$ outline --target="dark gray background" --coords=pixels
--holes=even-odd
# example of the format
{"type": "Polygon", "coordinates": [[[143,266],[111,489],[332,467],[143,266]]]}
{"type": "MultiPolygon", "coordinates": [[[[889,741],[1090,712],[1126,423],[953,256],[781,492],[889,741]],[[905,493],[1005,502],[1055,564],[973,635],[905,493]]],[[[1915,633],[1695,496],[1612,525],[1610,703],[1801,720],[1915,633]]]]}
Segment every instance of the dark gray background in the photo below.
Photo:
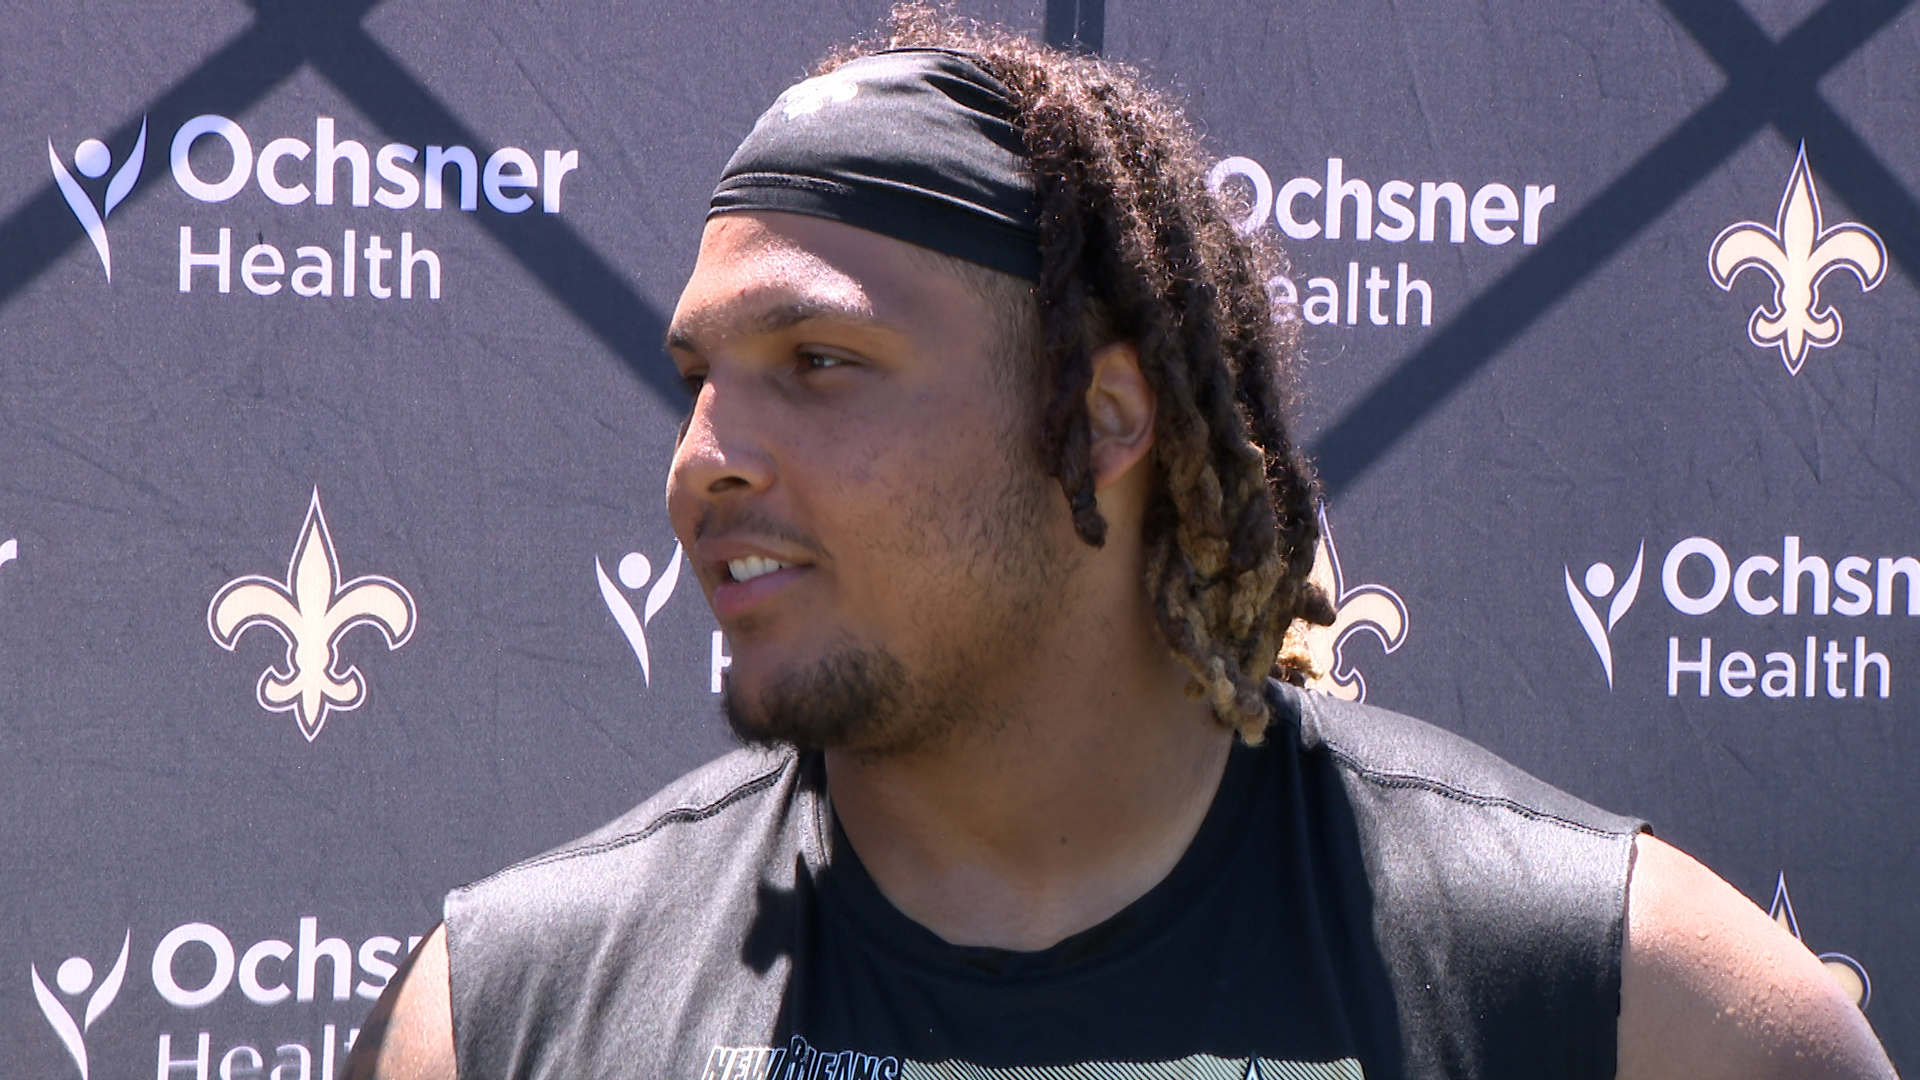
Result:
{"type": "MultiPolygon", "coordinates": [[[[883,2],[487,5],[423,0],[311,5],[5,6],[0,56],[0,534],[21,552],[0,574],[0,1056],[17,1076],[77,1075],[31,990],[73,955],[91,960],[97,984],[130,933],[126,985],[86,1036],[94,1078],[150,1075],[161,1033],[187,1058],[198,1032],[263,1053],[356,1025],[367,1001],[251,1004],[237,990],[194,1012],[161,1001],[148,970],[159,937],[189,921],[217,925],[236,945],[295,937],[302,916],[348,942],[426,932],[443,891],[593,827],[729,744],[707,685],[712,620],[688,578],[646,629],[654,661],[648,687],[594,580],[636,550],[662,572],[674,547],[660,498],[680,401],[656,342],[693,255],[712,178],[761,108],[834,42],[878,25],[883,2]],[[236,118],[260,147],[334,116],[341,139],[580,151],[558,215],[274,205],[253,186],[221,205],[189,200],[167,171],[172,132],[202,112],[236,118]],[[206,632],[207,603],[236,576],[282,576],[317,486],[345,575],[384,574],[408,588],[419,614],[412,640],[391,653],[365,628],[341,639],[371,694],[308,743],[291,716],[259,708],[253,683],[284,646],[256,629],[228,654],[206,632]],[[341,229],[413,236],[443,260],[443,299],[305,298],[176,286],[179,226],[205,251],[224,225],[236,246],[338,244],[341,229]],[[112,284],[53,184],[46,155],[101,137],[123,161],[143,115],[151,125],[142,182],[110,218],[112,284]]],[[[962,5],[1034,33],[1071,31],[1184,95],[1216,154],[1255,158],[1278,185],[1343,157],[1349,177],[1557,186],[1537,247],[1310,240],[1290,243],[1297,281],[1405,261],[1436,297],[1433,327],[1310,327],[1305,433],[1320,455],[1345,580],[1393,589],[1410,613],[1405,645],[1389,656],[1365,634],[1346,643],[1373,700],[1468,734],[1548,780],[1615,810],[1641,814],[1765,907],[1784,873],[1807,945],[1855,958],[1874,981],[1868,1013],[1898,1062],[1920,1060],[1920,817],[1913,813],[1920,636],[1911,617],[1678,615],[1660,595],[1660,558],[1681,538],[1711,536],[1737,561],[1795,536],[1824,557],[1920,555],[1916,405],[1920,21],[1904,2],[1433,3],[1031,3],[962,5]],[[1709,243],[1737,220],[1770,224],[1803,139],[1827,219],[1875,229],[1892,263],[1873,293],[1838,273],[1822,287],[1846,331],[1793,375],[1744,331],[1768,286],[1750,273],[1723,294],[1705,271],[1709,243]],[[1668,697],[1666,641],[1797,653],[1803,636],[1868,639],[1893,668],[1888,701],[1668,697]],[[1644,540],[1648,560],[1638,600],[1613,633],[1613,690],[1570,609],[1561,576],[1602,560],[1622,574],[1644,540]]],[[[181,954],[180,981],[206,978],[205,951],[181,954]]],[[[208,142],[194,156],[209,178],[225,166],[208,142]]]]}

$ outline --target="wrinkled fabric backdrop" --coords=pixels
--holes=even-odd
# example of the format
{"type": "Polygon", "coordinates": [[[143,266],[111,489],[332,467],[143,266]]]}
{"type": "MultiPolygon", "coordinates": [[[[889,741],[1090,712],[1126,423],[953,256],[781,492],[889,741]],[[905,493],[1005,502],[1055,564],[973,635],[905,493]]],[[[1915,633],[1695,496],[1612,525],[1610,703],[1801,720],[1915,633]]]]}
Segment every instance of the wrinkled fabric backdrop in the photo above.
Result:
{"type": "MultiPolygon", "coordinates": [[[[664,471],[684,400],[659,345],[719,168],[759,111],[833,43],[878,25],[882,0],[655,5],[380,2],[82,6],[11,2],[0,22],[0,979],[0,1069],[19,1077],[330,1077],[394,962],[435,923],[442,892],[592,828],[729,745],[715,695],[726,646],[677,552],[662,505],[664,471]]],[[[1898,1063],[1920,1068],[1920,732],[1920,435],[1920,82],[1920,18],[1908,0],[1747,0],[1215,3],[982,1],[961,9],[1131,62],[1184,97],[1220,163],[1213,179],[1293,260],[1271,289],[1305,325],[1304,432],[1328,487],[1322,578],[1340,597],[1342,624],[1317,638],[1326,689],[1431,719],[1604,807],[1642,815],[1795,930],[1864,1006],[1898,1063]]]]}

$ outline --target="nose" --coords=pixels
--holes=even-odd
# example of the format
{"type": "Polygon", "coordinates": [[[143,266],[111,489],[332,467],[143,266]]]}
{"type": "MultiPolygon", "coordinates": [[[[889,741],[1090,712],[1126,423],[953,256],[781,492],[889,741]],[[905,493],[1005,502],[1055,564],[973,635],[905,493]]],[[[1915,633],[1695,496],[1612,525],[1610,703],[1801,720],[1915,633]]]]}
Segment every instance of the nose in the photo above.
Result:
{"type": "Polygon", "coordinates": [[[712,375],[699,391],[674,454],[668,485],[669,508],[678,523],[683,512],[697,514],[699,507],[723,499],[761,492],[772,486],[775,472],[764,442],[765,426],[753,420],[751,403],[746,386],[732,386],[712,375]]]}

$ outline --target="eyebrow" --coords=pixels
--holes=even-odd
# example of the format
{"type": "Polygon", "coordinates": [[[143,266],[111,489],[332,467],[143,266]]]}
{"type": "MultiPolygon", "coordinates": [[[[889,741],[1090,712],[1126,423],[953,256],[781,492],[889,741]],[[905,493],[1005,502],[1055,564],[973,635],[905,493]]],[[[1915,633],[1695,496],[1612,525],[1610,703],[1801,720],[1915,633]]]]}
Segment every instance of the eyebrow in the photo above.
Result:
{"type": "MultiPolygon", "coordinates": [[[[857,322],[885,329],[893,329],[878,319],[866,307],[829,300],[809,299],[780,305],[767,309],[748,321],[741,329],[746,335],[755,336],[776,333],[806,322],[818,320],[857,322]]],[[[693,334],[684,326],[676,325],[668,329],[664,342],[667,349],[695,352],[699,350],[693,334]]]]}

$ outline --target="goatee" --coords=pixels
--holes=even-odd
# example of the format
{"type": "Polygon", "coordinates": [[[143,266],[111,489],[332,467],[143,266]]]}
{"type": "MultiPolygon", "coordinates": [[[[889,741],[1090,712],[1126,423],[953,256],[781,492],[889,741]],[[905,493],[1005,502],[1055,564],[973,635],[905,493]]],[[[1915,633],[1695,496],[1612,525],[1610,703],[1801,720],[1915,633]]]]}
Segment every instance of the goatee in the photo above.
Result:
{"type": "Polygon", "coordinates": [[[883,744],[902,742],[899,732],[888,733],[889,718],[899,714],[908,681],[905,665],[884,649],[844,648],[804,670],[785,675],[768,687],[753,710],[735,693],[730,679],[724,685],[722,702],[730,728],[745,744],[761,746],[790,745],[809,750],[850,749],[898,750],[902,748],[883,744]]]}

